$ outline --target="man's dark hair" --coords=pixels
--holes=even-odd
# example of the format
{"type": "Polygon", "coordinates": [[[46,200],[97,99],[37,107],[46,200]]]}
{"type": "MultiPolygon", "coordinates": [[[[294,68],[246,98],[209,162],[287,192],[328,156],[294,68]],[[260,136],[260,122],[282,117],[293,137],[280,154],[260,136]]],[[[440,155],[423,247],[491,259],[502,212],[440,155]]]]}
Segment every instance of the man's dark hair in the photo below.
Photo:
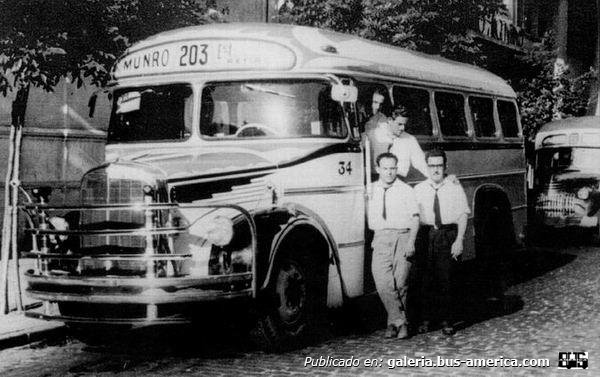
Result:
{"type": "Polygon", "coordinates": [[[443,157],[443,161],[444,165],[447,165],[447,157],[445,151],[439,148],[434,148],[425,152],[425,161],[426,161],[431,157],[443,157]]]}
{"type": "Polygon", "coordinates": [[[374,90],[372,96],[374,96],[376,94],[383,97],[385,101],[386,98],[386,95],[384,91],[382,89],[378,88],[374,90]]]}
{"type": "Polygon", "coordinates": [[[384,152],[377,156],[376,161],[377,166],[381,165],[380,164],[380,161],[384,158],[390,158],[395,160],[395,161],[397,165],[398,160],[397,156],[392,153],[388,152],[384,152]]]}
{"type": "Polygon", "coordinates": [[[402,105],[399,105],[395,107],[392,113],[392,118],[394,119],[400,116],[405,117],[409,117],[409,112],[407,108],[402,105]]]}

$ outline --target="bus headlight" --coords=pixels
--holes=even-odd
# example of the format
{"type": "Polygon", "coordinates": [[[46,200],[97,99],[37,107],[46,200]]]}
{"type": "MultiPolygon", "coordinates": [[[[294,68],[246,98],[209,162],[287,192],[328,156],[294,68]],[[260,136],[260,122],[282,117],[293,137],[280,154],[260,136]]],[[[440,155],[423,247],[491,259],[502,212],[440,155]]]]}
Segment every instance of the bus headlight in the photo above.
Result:
{"type": "Polygon", "coordinates": [[[589,197],[590,193],[590,189],[586,187],[582,187],[584,188],[580,188],[577,193],[577,197],[582,200],[587,200],[589,197]]]}
{"type": "Polygon", "coordinates": [[[218,216],[213,219],[213,221],[206,225],[204,236],[206,240],[214,245],[219,246],[224,246],[230,243],[233,237],[233,222],[228,218],[222,216],[218,216]]]}
{"type": "MultiPolygon", "coordinates": [[[[55,230],[61,231],[65,231],[69,230],[69,224],[65,219],[61,217],[53,216],[48,219],[48,221],[52,226],[55,230]]],[[[68,239],[68,235],[60,235],[57,237],[52,235],[48,238],[50,239],[52,243],[57,243],[57,238],[61,241],[64,241],[68,239]]]]}

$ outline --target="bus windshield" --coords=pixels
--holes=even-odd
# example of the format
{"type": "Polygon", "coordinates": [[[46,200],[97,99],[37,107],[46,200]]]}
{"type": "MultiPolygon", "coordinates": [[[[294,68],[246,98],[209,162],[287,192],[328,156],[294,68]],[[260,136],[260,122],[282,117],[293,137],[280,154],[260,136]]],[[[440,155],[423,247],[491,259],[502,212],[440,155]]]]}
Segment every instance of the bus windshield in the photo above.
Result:
{"type": "Polygon", "coordinates": [[[120,143],[148,141],[175,141],[184,140],[191,136],[193,100],[193,91],[190,85],[182,84],[140,87],[122,89],[114,91],[112,109],[107,139],[107,143],[120,143]]]}
{"type": "Polygon", "coordinates": [[[544,149],[539,151],[537,155],[537,166],[541,175],[549,179],[551,175],[573,172],[590,173],[600,174],[600,166],[598,162],[600,159],[600,149],[590,148],[575,148],[565,147],[567,148],[544,149]]]}
{"type": "Polygon", "coordinates": [[[210,139],[253,138],[294,138],[317,137],[344,138],[348,132],[344,122],[344,114],[340,103],[331,99],[331,86],[327,81],[304,80],[253,80],[247,81],[209,83],[203,88],[202,95],[200,130],[203,137],[210,139]]]}

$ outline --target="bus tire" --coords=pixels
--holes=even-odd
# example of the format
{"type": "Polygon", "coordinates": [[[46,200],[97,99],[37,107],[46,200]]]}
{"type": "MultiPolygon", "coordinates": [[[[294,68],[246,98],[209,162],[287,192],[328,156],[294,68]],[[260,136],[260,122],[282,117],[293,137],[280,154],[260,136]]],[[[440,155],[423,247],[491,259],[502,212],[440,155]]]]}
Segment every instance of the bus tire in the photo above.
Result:
{"type": "Polygon", "coordinates": [[[500,203],[490,203],[480,215],[478,227],[479,232],[477,239],[477,257],[480,268],[480,278],[482,281],[483,294],[487,296],[496,297],[501,297],[506,289],[509,268],[508,267],[509,262],[515,247],[515,243],[514,232],[510,215],[509,207],[504,206],[500,203]]]}
{"type": "Polygon", "coordinates": [[[320,261],[311,254],[300,254],[294,248],[279,256],[275,263],[271,284],[258,300],[258,310],[259,316],[254,333],[256,340],[261,348],[271,351],[278,351],[294,348],[315,339],[323,325],[326,309],[327,287],[327,261],[320,261]]]}

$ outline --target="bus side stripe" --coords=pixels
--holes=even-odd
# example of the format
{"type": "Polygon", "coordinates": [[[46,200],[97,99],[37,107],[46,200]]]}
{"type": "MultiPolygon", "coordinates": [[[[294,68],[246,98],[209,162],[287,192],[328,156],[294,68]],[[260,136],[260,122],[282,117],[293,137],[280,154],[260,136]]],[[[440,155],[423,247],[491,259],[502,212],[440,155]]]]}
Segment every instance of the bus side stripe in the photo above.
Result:
{"type": "Polygon", "coordinates": [[[219,178],[225,176],[230,176],[233,174],[246,174],[272,171],[273,170],[279,168],[285,168],[300,164],[305,162],[332,154],[343,153],[360,153],[361,151],[360,146],[356,143],[336,143],[317,150],[307,155],[292,161],[279,165],[235,171],[229,171],[211,174],[201,175],[197,175],[188,177],[174,178],[167,180],[168,184],[172,184],[199,179],[204,179],[219,178]]]}

